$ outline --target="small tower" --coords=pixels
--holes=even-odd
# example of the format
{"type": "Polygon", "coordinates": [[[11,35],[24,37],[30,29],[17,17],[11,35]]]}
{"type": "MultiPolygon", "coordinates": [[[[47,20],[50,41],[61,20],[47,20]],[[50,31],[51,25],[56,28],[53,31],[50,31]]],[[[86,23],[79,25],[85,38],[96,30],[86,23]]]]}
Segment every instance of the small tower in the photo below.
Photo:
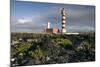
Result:
{"type": "Polygon", "coordinates": [[[48,22],[47,28],[50,29],[50,22],[48,22]]]}
{"type": "Polygon", "coordinates": [[[61,11],[62,19],[62,26],[61,33],[66,33],[66,10],[65,12],[64,7],[61,11]]]}

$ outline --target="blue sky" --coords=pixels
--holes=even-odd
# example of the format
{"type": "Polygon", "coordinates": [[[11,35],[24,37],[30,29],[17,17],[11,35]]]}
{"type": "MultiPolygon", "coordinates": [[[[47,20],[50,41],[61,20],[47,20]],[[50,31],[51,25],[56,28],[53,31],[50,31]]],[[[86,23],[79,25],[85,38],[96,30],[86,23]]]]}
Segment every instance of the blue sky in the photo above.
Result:
{"type": "Polygon", "coordinates": [[[60,12],[62,8],[66,8],[65,9],[67,13],[66,26],[67,32],[90,32],[95,30],[95,6],[83,5],[79,5],[65,4],[49,3],[33,2],[27,2],[21,1],[11,0],[11,32],[42,32],[44,27],[48,26],[47,25],[47,22],[50,22],[51,23],[51,27],[59,27],[57,28],[61,29],[61,14],[60,12]]]}

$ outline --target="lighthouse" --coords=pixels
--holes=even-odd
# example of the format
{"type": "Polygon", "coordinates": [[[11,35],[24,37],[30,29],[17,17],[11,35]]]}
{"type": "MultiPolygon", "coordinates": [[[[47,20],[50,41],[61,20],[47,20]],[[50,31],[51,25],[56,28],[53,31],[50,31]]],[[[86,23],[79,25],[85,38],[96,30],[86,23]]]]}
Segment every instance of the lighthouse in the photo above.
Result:
{"type": "Polygon", "coordinates": [[[47,27],[49,30],[50,28],[50,22],[48,22],[47,27]]]}
{"type": "Polygon", "coordinates": [[[66,10],[65,12],[64,8],[61,10],[62,19],[61,23],[62,21],[62,26],[61,33],[66,33],[66,10]]]}

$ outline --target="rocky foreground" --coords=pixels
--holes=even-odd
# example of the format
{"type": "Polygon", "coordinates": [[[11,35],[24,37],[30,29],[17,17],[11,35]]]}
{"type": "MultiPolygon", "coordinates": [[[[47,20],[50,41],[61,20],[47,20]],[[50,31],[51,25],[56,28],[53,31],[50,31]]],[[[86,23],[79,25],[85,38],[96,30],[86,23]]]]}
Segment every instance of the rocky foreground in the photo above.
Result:
{"type": "Polygon", "coordinates": [[[12,33],[11,36],[11,66],[22,66],[31,65],[48,64],[65,63],[82,62],[95,61],[95,34],[93,33],[87,33],[76,35],[56,34],[42,34],[26,33],[12,33]]]}

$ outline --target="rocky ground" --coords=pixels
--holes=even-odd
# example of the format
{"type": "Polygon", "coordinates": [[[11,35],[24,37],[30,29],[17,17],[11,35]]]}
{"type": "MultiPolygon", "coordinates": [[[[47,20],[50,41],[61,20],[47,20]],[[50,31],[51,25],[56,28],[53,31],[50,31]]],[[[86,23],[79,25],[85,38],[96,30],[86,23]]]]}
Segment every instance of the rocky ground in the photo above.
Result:
{"type": "Polygon", "coordinates": [[[17,64],[19,66],[33,65],[46,64],[51,64],[64,63],[81,62],[95,61],[95,34],[93,33],[86,34],[74,35],[64,35],[48,34],[44,35],[46,34],[22,34],[16,33],[18,34],[13,33],[12,35],[11,33],[12,37],[11,39],[13,43],[13,39],[14,41],[18,41],[20,43],[15,44],[12,46],[11,47],[11,56],[12,58],[16,58],[16,60],[15,61],[11,61],[13,67],[13,64],[17,64]],[[22,38],[21,41],[18,39],[22,38]],[[30,41],[26,39],[31,39],[30,41]],[[27,60],[26,61],[26,62],[23,61],[27,60]],[[15,46],[16,45],[18,46],[15,46]]]}

